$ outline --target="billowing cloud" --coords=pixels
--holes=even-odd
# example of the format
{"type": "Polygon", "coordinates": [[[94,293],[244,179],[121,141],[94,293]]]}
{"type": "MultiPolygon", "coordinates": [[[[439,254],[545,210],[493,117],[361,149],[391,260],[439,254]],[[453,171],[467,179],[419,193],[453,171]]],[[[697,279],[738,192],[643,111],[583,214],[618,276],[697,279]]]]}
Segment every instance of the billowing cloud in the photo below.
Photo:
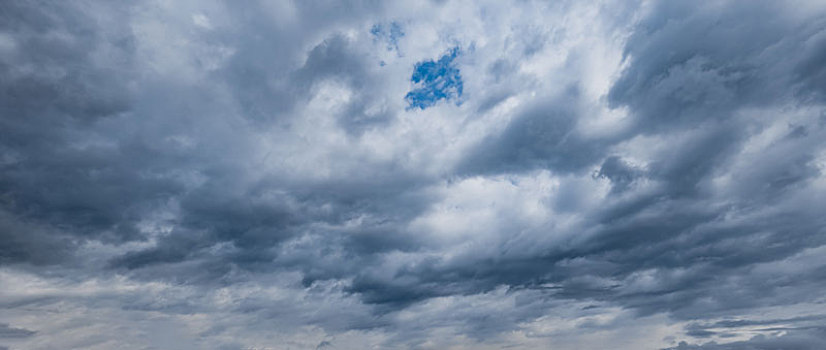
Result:
{"type": "Polygon", "coordinates": [[[242,3],[219,1],[110,3],[91,1],[56,3],[8,2],[0,5],[0,303],[0,348],[351,349],[547,349],[611,348],[622,349],[816,349],[823,341],[826,235],[826,72],[826,7],[819,2],[723,1],[715,3],[483,1],[378,2],[267,1],[242,3]]]}

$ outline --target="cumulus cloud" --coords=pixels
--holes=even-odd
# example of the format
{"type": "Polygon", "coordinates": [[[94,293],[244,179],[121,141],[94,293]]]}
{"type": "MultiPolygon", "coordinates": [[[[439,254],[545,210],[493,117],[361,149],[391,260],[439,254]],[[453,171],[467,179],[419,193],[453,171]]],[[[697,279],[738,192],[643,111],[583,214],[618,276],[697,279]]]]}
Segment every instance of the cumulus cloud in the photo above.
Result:
{"type": "Polygon", "coordinates": [[[531,1],[327,2],[286,0],[239,3],[225,1],[108,3],[93,1],[58,3],[10,2],[0,5],[0,287],[0,348],[174,348],[179,349],[550,348],[685,349],[813,349],[823,342],[826,230],[826,113],[825,104],[826,6],[818,2],[726,1],[712,3],[531,1]]]}

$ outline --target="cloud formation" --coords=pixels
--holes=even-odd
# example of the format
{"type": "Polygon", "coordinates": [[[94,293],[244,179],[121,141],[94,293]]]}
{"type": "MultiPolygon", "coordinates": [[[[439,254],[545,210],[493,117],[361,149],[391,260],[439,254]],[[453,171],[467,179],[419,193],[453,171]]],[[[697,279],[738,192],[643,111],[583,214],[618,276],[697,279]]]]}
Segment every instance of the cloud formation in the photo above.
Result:
{"type": "Polygon", "coordinates": [[[6,2],[0,5],[0,311],[0,348],[351,349],[548,349],[612,348],[621,349],[815,349],[824,342],[826,270],[826,67],[826,6],[819,2],[727,1],[708,3],[649,1],[587,3],[526,1],[330,2],[284,0],[241,3],[221,1],[112,3],[88,1],[58,3],[6,2]]]}

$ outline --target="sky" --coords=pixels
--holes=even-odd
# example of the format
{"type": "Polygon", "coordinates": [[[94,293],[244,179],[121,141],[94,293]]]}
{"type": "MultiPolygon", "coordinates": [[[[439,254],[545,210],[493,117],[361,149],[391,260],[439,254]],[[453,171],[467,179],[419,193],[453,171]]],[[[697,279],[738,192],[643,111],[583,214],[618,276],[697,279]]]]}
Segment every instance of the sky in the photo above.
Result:
{"type": "Polygon", "coordinates": [[[347,0],[11,1],[0,1],[0,349],[327,349],[488,349],[817,350],[826,344],[826,79],[826,2],[817,0],[613,1],[454,0],[412,1],[347,0]]]}

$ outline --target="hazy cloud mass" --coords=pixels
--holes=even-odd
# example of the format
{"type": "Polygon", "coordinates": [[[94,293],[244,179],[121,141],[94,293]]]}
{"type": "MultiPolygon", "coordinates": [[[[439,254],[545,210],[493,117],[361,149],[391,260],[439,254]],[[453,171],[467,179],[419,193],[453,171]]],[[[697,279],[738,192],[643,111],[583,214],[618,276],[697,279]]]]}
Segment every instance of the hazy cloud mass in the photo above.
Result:
{"type": "Polygon", "coordinates": [[[823,350],[826,340],[826,1],[535,1],[531,0],[309,1],[41,1],[0,1],[0,349],[480,349],[823,350]]]}

